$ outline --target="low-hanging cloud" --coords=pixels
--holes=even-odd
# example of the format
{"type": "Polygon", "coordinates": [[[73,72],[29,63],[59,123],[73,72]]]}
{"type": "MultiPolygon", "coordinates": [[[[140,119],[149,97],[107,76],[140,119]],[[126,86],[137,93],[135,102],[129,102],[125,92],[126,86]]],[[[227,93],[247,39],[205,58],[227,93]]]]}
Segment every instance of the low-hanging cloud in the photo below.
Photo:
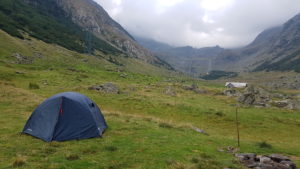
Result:
{"type": "Polygon", "coordinates": [[[282,24],[289,19],[300,12],[300,0],[95,0],[109,13],[111,17],[121,24],[127,30],[133,35],[151,39],[177,46],[184,46],[189,45],[195,47],[202,47],[219,45],[223,47],[237,47],[245,45],[251,42],[259,33],[265,29],[282,24]]]}

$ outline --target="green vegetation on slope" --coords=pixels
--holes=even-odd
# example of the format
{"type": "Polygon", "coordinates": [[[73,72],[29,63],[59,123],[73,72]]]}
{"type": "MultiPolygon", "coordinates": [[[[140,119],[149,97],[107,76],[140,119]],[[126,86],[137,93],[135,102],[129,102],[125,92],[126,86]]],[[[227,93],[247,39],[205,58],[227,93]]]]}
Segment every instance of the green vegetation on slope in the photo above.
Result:
{"type": "MultiPolygon", "coordinates": [[[[151,168],[194,168],[217,169],[229,167],[238,169],[242,168],[230,153],[218,152],[218,149],[230,146],[236,146],[235,109],[234,100],[218,94],[224,89],[220,86],[208,84],[201,81],[170,77],[166,79],[162,70],[136,60],[125,61],[119,60],[125,66],[119,66],[107,61],[109,57],[116,59],[120,57],[100,54],[96,57],[76,53],[54,45],[50,45],[34,39],[28,40],[20,40],[0,31],[0,124],[0,168],[8,168],[20,166],[24,168],[151,168]],[[45,99],[50,96],[62,91],[75,91],[85,94],[96,102],[104,113],[109,127],[103,138],[99,138],[75,141],[46,143],[26,135],[19,135],[26,121],[35,107],[45,99]],[[121,94],[109,94],[88,90],[91,85],[113,82],[120,87],[121,94]],[[192,91],[183,90],[183,85],[191,85],[193,82],[208,92],[204,94],[198,94],[192,91]],[[17,59],[12,57],[13,53],[19,53],[33,60],[32,64],[17,64],[17,59]],[[164,91],[168,87],[172,87],[176,92],[176,96],[166,95],[164,91]],[[203,135],[193,130],[191,125],[205,130],[210,136],[203,135]]],[[[262,109],[250,107],[248,108],[240,108],[241,132],[241,152],[268,153],[279,153],[291,156],[299,164],[300,150],[295,147],[300,147],[299,141],[300,137],[300,114],[296,111],[271,108],[262,109]]]]}
{"type": "MultiPolygon", "coordinates": [[[[7,32],[11,35],[20,38],[24,38],[21,31],[27,32],[30,36],[40,39],[48,43],[54,43],[64,47],[68,49],[83,53],[86,49],[86,37],[87,32],[72,22],[70,18],[64,13],[64,11],[57,6],[54,1],[50,0],[38,0],[28,1],[31,3],[27,3],[23,0],[0,0],[0,29],[1,29],[7,32]]],[[[94,48],[103,52],[113,54],[120,53],[120,51],[106,42],[98,38],[93,35],[91,35],[94,48]]]]}
{"type": "Polygon", "coordinates": [[[232,78],[237,76],[239,74],[235,72],[227,72],[225,71],[215,70],[210,72],[209,73],[209,74],[199,77],[206,80],[215,80],[221,78],[232,78]]]}

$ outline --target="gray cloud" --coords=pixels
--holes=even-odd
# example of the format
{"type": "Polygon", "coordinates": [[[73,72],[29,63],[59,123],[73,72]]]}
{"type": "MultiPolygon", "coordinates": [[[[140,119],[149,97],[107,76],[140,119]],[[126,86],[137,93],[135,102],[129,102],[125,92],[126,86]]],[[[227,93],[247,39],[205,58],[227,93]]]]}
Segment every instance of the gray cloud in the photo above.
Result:
{"type": "Polygon", "coordinates": [[[177,46],[184,46],[188,45],[196,47],[214,46],[219,45],[223,47],[236,47],[245,45],[251,42],[259,33],[265,29],[282,24],[289,19],[300,12],[300,0],[94,0],[106,9],[109,14],[126,29],[132,34],[139,36],[153,39],[162,42],[177,46]]]}

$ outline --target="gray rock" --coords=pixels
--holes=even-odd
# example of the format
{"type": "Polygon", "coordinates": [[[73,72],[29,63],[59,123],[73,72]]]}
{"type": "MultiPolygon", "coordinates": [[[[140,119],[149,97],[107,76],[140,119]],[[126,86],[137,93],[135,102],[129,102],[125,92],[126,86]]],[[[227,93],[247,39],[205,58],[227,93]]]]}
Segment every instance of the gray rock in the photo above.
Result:
{"type": "Polygon", "coordinates": [[[279,163],[282,161],[289,161],[291,160],[287,157],[279,154],[270,154],[272,155],[268,156],[269,157],[274,161],[278,162],[279,163]]]}
{"type": "Polygon", "coordinates": [[[254,160],[256,156],[256,154],[252,153],[241,153],[239,154],[235,154],[235,156],[239,158],[241,160],[246,160],[253,159],[254,160]]]}
{"type": "Polygon", "coordinates": [[[196,127],[192,127],[193,129],[194,130],[199,133],[201,133],[207,135],[209,134],[207,133],[202,129],[200,129],[196,127]]]}
{"type": "Polygon", "coordinates": [[[194,92],[198,94],[206,94],[208,92],[202,89],[195,89],[194,92]]]}
{"type": "Polygon", "coordinates": [[[240,95],[239,91],[238,93],[237,90],[233,89],[226,89],[225,91],[224,89],[224,93],[223,91],[224,95],[231,97],[240,95]]]}
{"type": "Polygon", "coordinates": [[[274,166],[271,164],[260,164],[258,165],[260,169],[274,169],[274,166]]]}
{"type": "Polygon", "coordinates": [[[204,94],[208,92],[204,90],[199,88],[196,84],[192,84],[191,86],[185,85],[181,87],[185,90],[188,90],[193,91],[198,94],[204,94]]]}
{"type": "Polygon", "coordinates": [[[290,100],[289,99],[287,108],[292,110],[296,110],[300,109],[300,101],[298,100],[290,100]]]}
{"type": "Polygon", "coordinates": [[[101,85],[97,85],[89,87],[89,90],[95,90],[110,94],[119,94],[120,92],[119,87],[118,89],[117,85],[114,84],[109,82],[110,83],[106,83],[101,85]]]}
{"type": "Polygon", "coordinates": [[[261,88],[255,87],[251,85],[250,85],[243,91],[240,97],[238,97],[237,101],[244,104],[249,105],[255,105],[261,107],[265,107],[269,104],[266,104],[271,100],[270,98],[270,94],[265,90],[261,88]]]}
{"type": "Polygon", "coordinates": [[[280,108],[283,108],[289,105],[288,100],[283,100],[279,101],[275,101],[274,100],[273,105],[280,108]]]}
{"type": "Polygon", "coordinates": [[[121,72],[120,77],[125,78],[128,76],[126,73],[122,73],[121,72]]]}
{"type": "Polygon", "coordinates": [[[16,58],[16,62],[14,63],[21,64],[32,64],[33,63],[33,59],[27,56],[25,56],[19,53],[14,53],[13,52],[12,57],[16,58]]]}
{"type": "Polygon", "coordinates": [[[271,163],[272,162],[271,158],[265,156],[261,156],[259,159],[260,163],[271,163]]]}
{"type": "Polygon", "coordinates": [[[285,166],[290,168],[291,169],[296,169],[296,167],[295,163],[294,163],[291,161],[282,161],[279,163],[285,166]]]}
{"type": "Polygon", "coordinates": [[[17,71],[14,73],[19,74],[25,74],[25,72],[17,71]]]}
{"type": "Polygon", "coordinates": [[[268,156],[262,156],[260,155],[256,156],[255,154],[251,153],[244,153],[242,154],[235,154],[235,155],[243,164],[245,166],[249,168],[260,169],[296,169],[296,165],[287,157],[282,155],[277,154],[273,154],[268,156]]]}
{"type": "Polygon", "coordinates": [[[164,94],[171,96],[176,96],[176,92],[171,86],[167,86],[165,89],[164,94]]]}

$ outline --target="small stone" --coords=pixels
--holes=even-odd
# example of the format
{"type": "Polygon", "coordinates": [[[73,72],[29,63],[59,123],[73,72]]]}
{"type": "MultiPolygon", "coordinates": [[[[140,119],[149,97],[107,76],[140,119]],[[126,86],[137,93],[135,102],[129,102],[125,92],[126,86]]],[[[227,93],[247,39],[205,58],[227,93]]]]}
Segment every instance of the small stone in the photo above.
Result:
{"type": "Polygon", "coordinates": [[[287,157],[279,154],[271,154],[269,157],[274,161],[280,163],[282,161],[289,161],[291,160],[287,157]]]}
{"type": "Polygon", "coordinates": [[[264,156],[263,156],[259,158],[260,162],[263,163],[268,163],[272,162],[271,158],[264,156]]]}
{"type": "Polygon", "coordinates": [[[294,163],[291,161],[282,161],[279,163],[290,168],[291,169],[296,169],[296,167],[295,163],[294,163]]]}
{"type": "Polygon", "coordinates": [[[126,73],[122,73],[121,75],[120,73],[120,77],[125,78],[128,76],[126,73]]]}
{"type": "Polygon", "coordinates": [[[261,164],[263,163],[259,164],[259,167],[262,169],[274,169],[272,164],[261,164]]]}
{"type": "Polygon", "coordinates": [[[256,154],[252,153],[241,153],[239,154],[235,154],[235,156],[243,160],[245,160],[254,159],[256,156],[256,154]]]}
{"type": "Polygon", "coordinates": [[[16,74],[25,74],[25,73],[20,71],[16,71],[16,74]]]}

